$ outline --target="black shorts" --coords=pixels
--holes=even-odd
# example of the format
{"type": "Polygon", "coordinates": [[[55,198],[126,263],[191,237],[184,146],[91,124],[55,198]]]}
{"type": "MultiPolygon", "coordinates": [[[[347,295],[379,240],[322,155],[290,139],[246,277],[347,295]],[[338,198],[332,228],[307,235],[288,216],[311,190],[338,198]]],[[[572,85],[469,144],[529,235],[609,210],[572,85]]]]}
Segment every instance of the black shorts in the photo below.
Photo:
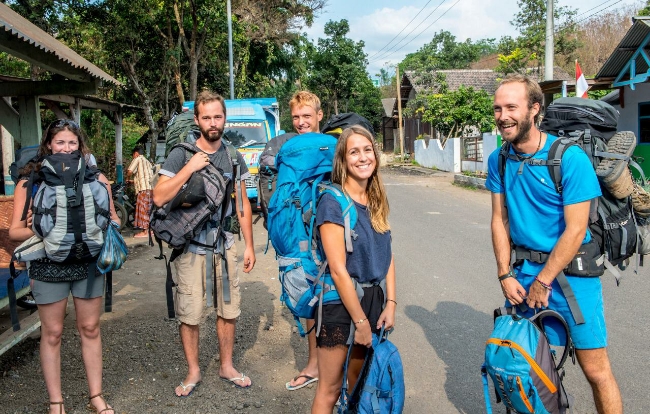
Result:
{"type": "MultiPolygon", "coordinates": [[[[350,334],[352,318],[343,304],[323,305],[322,316],[322,325],[320,329],[320,333],[317,339],[317,347],[331,348],[338,346],[347,346],[350,334]]],[[[376,326],[384,306],[384,293],[380,286],[374,286],[363,288],[364,295],[361,301],[361,306],[370,323],[373,334],[379,332],[376,326]]],[[[320,321],[317,314],[316,319],[316,327],[320,321]]]]}

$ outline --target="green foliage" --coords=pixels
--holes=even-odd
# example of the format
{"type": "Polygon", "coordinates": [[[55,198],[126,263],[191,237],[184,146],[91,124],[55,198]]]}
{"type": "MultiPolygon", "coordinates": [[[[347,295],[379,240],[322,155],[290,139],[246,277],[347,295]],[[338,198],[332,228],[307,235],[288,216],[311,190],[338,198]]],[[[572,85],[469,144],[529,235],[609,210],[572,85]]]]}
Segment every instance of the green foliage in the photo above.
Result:
{"type": "Polygon", "coordinates": [[[444,30],[435,34],[432,40],[421,48],[416,52],[408,54],[400,64],[400,69],[404,71],[408,70],[418,72],[429,72],[437,70],[452,69],[462,69],[469,68],[470,64],[478,60],[482,57],[494,53],[496,50],[495,39],[483,39],[473,43],[470,38],[462,42],[457,42],[456,37],[449,32],[444,30]]]}
{"type": "Polygon", "coordinates": [[[650,0],[647,0],[644,8],[640,10],[636,13],[636,15],[641,16],[650,16],[650,0]]]}
{"type": "Polygon", "coordinates": [[[427,103],[422,112],[422,120],[430,123],[446,137],[460,136],[466,128],[474,126],[478,128],[480,132],[488,132],[493,130],[494,126],[493,104],[492,97],[482,90],[476,91],[471,87],[461,86],[457,91],[431,94],[426,96],[427,103]]]}
{"type": "Polygon", "coordinates": [[[327,37],[318,39],[317,46],[306,50],[308,64],[307,88],[320,97],[326,119],[335,114],[343,112],[356,112],[370,120],[377,129],[381,118],[381,94],[378,88],[374,87],[365,68],[367,64],[366,54],[363,50],[364,41],[355,42],[347,36],[349,29],[348,21],[344,19],[338,22],[330,21],[325,25],[325,33],[327,37]]]}
{"type": "MultiPolygon", "coordinates": [[[[519,29],[520,35],[518,41],[520,46],[532,59],[536,59],[539,68],[543,67],[546,38],[546,0],[518,0],[519,11],[510,23],[519,29]]],[[[555,55],[564,57],[565,61],[572,61],[575,57],[575,53],[580,44],[575,36],[576,28],[574,21],[577,11],[567,6],[558,6],[558,0],[554,0],[553,12],[556,30],[554,36],[555,55]]]]}
{"type": "Polygon", "coordinates": [[[0,74],[24,78],[28,78],[30,75],[30,67],[28,63],[4,52],[0,52],[0,74]]]}

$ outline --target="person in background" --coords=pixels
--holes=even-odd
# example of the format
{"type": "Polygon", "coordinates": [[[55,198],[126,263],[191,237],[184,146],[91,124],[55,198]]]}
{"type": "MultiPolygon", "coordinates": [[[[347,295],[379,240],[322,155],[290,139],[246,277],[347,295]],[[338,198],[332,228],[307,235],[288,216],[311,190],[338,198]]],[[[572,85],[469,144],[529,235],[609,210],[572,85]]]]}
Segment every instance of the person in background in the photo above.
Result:
{"type": "MultiPolygon", "coordinates": [[[[90,395],[88,408],[96,413],[115,414],[115,410],[104,400],[102,393],[102,345],[100,331],[100,320],[102,300],[104,293],[105,277],[96,271],[93,279],[86,278],[70,282],[46,282],[34,279],[35,275],[30,271],[32,293],[38,307],[41,325],[40,357],[42,370],[49,398],[48,412],[52,414],[65,414],[61,383],[61,342],[68,297],[72,293],[75,311],[77,329],[81,339],[81,352],[86,372],[90,395]]],[[[90,153],[85,141],[85,135],[76,122],[64,119],[60,119],[49,125],[45,132],[38,151],[39,158],[52,154],[79,151],[88,159],[90,153]]],[[[10,240],[25,241],[34,235],[32,228],[33,215],[30,208],[25,220],[21,220],[24,206],[34,189],[26,188],[27,178],[34,169],[40,169],[40,165],[29,163],[20,172],[21,178],[15,189],[13,218],[9,231],[10,240]]],[[[78,270],[77,265],[68,265],[51,262],[49,272],[64,275],[78,270]]],[[[107,185],[111,219],[119,224],[119,220],[114,207],[107,179],[103,174],[98,174],[98,180],[107,185]]],[[[96,266],[96,262],[90,262],[87,266],[96,266]]]]}
{"type": "MultiPolygon", "coordinates": [[[[320,100],[316,95],[308,91],[303,90],[295,93],[289,103],[292,117],[293,127],[298,134],[302,134],[312,132],[320,132],[320,122],[323,117],[320,100]]],[[[296,390],[304,387],[314,382],[318,381],[318,367],[316,347],[316,337],[313,319],[306,319],[307,329],[311,331],[308,333],[308,343],[309,347],[307,364],[302,371],[290,381],[284,385],[289,390],[296,390]]]]}
{"type": "Polygon", "coordinates": [[[127,170],[127,182],[134,183],[136,195],[136,209],[135,213],[134,226],[142,230],[141,232],[134,235],[134,237],[148,237],[149,233],[149,225],[152,202],[153,194],[153,189],[152,185],[153,179],[153,167],[150,161],[145,157],[141,146],[136,146],[133,150],[133,159],[127,170]]]}

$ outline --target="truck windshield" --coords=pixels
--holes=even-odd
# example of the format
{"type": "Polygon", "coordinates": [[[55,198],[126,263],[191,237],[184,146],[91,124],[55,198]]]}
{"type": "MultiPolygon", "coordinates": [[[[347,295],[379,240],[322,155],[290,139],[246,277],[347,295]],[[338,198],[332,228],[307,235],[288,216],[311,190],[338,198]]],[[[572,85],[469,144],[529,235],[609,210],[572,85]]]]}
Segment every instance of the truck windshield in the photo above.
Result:
{"type": "Polygon", "coordinates": [[[266,136],[266,130],[263,122],[228,122],[225,124],[224,137],[236,147],[249,146],[257,144],[266,144],[267,141],[266,136]]]}

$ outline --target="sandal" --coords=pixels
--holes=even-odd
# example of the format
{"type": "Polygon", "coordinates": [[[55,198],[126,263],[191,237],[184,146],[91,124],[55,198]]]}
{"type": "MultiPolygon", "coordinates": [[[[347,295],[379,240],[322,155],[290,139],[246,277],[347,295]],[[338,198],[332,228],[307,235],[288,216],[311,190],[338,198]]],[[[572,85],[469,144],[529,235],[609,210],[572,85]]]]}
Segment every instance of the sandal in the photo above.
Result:
{"type": "Polygon", "coordinates": [[[104,413],[108,411],[110,411],[114,414],[115,414],[115,412],[114,408],[109,408],[103,396],[103,393],[100,393],[93,396],[89,397],[88,410],[92,411],[98,414],[104,413]],[[91,403],[92,399],[98,398],[96,397],[100,397],[104,403],[106,407],[105,409],[100,410],[97,408],[91,403]]]}
{"type": "Polygon", "coordinates": [[[51,406],[54,405],[58,405],[59,407],[59,414],[63,413],[63,407],[64,403],[63,401],[57,402],[53,402],[51,401],[45,404],[48,406],[48,413],[52,412],[51,411],[51,406]]]}

